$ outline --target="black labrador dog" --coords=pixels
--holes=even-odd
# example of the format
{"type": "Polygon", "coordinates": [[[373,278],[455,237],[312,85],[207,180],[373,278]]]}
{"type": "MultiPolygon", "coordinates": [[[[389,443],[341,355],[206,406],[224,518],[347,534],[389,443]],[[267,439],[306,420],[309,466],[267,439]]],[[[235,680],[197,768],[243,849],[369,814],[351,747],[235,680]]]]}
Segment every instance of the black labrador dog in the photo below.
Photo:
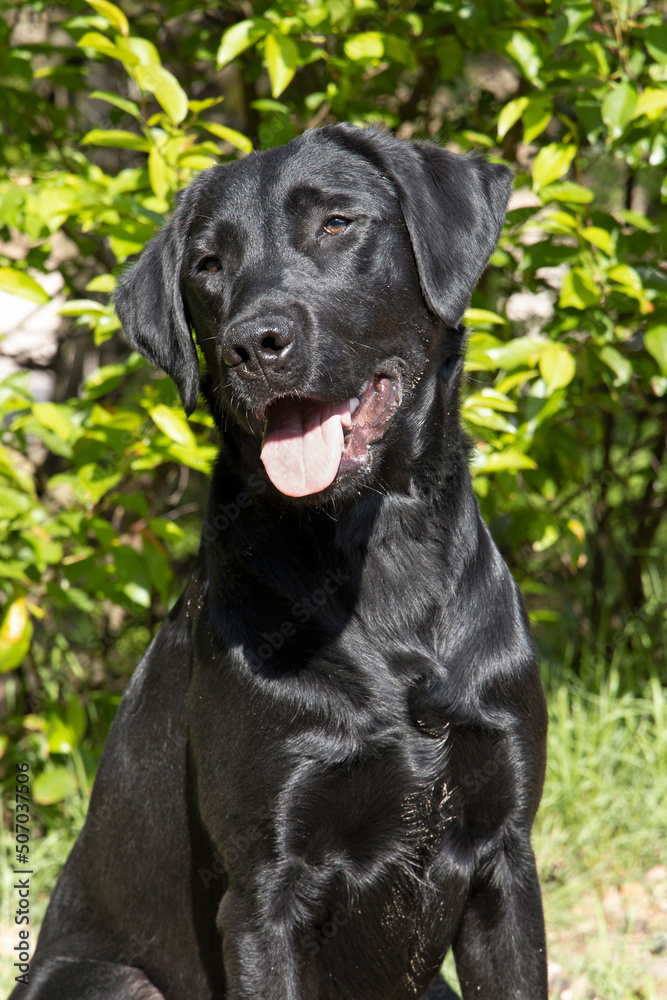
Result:
{"type": "Polygon", "coordinates": [[[224,438],[193,578],[129,683],[101,761],[87,820],[51,900],[27,988],[19,984],[13,996],[35,1000],[400,1000],[453,996],[437,972],[451,945],[465,1000],[543,1000],[547,997],[544,919],[530,836],[544,777],[546,713],[533,644],[520,594],[477,509],[458,410],[464,346],[463,310],[501,232],[511,181],[508,168],[347,124],[307,132],[287,145],[202,172],[179,199],[173,216],[121,280],[114,302],[127,335],[136,348],[171,375],[189,413],[198,399],[200,368],[191,329],[205,359],[203,392],[224,438]]]}

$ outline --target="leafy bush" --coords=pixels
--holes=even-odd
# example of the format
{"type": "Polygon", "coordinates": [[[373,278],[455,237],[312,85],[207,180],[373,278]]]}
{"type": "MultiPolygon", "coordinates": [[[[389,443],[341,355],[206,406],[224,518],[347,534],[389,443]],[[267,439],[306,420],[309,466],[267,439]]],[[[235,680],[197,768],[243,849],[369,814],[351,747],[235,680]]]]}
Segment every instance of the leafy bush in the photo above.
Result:
{"type": "Polygon", "coordinates": [[[25,375],[13,375],[0,389],[0,660],[8,706],[7,759],[29,758],[38,774],[34,792],[46,825],[77,817],[123,685],[156,626],[179,591],[197,542],[207,471],[215,451],[215,433],[203,409],[186,424],[170,384],[127,350],[107,298],[121,266],[160,226],[175,194],[199,169],[287,141],[305,128],[340,119],[392,128],[404,137],[432,138],[460,151],[477,150],[513,165],[517,188],[501,243],[472,299],[464,418],[475,442],[475,486],[484,514],[527,595],[544,653],[553,666],[567,659],[590,689],[599,690],[613,655],[619,659],[620,690],[631,690],[664,671],[666,537],[667,289],[664,255],[667,137],[667,35],[663,3],[478,0],[378,4],[375,0],[278,0],[273,4],[127,4],[126,13],[106,0],[53,6],[9,4],[0,20],[0,97],[4,111],[0,166],[0,288],[44,303],[40,275],[57,269],[64,286],[53,401],[34,402],[25,375]]]}

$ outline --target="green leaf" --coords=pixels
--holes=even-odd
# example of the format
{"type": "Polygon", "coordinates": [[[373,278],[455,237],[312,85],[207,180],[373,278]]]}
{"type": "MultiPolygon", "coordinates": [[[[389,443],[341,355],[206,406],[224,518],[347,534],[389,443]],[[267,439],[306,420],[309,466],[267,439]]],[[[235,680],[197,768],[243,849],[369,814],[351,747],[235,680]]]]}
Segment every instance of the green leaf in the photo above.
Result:
{"type": "Polygon", "coordinates": [[[187,150],[178,155],[178,165],[191,170],[202,170],[217,165],[218,161],[216,158],[189,150],[187,150]]]}
{"type": "Polygon", "coordinates": [[[573,182],[565,181],[550,184],[540,190],[540,197],[544,203],[553,200],[567,203],[582,204],[587,204],[593,201],[595,197],[593,191],[583,186],[573,182]]]}
{"type": "Polygon", "coordinates": [[[596,246],[609,256],[613,256],[615,249],[615,244],[611,235],[608,231],[598,227],[586,227],[581,231],[581,235],[589,242],[596,246]]]}
{"type": "Polygon", "coordinates": [[[73,693],[68,699],[67,703],[66,714],[67,723],[72,729],[74,733],[77,745],[80,743],[85,733],[87,723],[85,711],[77,695],[73,693]]]}
{"type": "Polygon", "coordinates": [[[278,34],[271,34],[266,37],[264,48],[264,57],[270,79],[272,98],[277,98],[288,86],[295,74],[299,58],[298,49],[295,43],[291,38],[278,34]]]}
{"type": "Polygon", "coordinates": [[[498,117],[497,132],[498,141],[502,140],[509,131],[520,118],[530,103],[528,97],[519,97],[508,102],[502,109],[498,117]]]}
{"type": "Polygon", "coordinates": [[[98,32],[88,32],[81,37],[77,43],[78,47],[91,49],[96,52],[118,59],[122,59],[123,53],[110,39],[98,32]]]}
{"type": "Polygon", "coordinates": [[[12,480],[21,488],[24,493],[34,495],[35,491],[35,484],[32,476],[30,472],[16,461],[16,456],[0,443],[0,473],[8,479],[12,480]]]}
{"type": "Polygon", "coordinates": [[[465,129],[458,133],[453,133],[452,139],[455,135],[458,142],[461,137],[467,143],[474,147],[483,146],[491,149],[495,144],[493,138],[489,135],[468,129],[465,129]]]}
{"type": "Polygon", "coordinates": [[[50,297],[34,279],[24,271],[9,267],[0,267],[0,290],[25,298],[42,305],[50,301],[50,297]]]}
{"type": "Polygon", "coordinates": [[[555,390],[566,387],[572,380],[576,370],[574,361],[568,350],[561,344],[550,342],[544,348],[539,357],[539,370],[546,384],[547,395],[551,395],[555,390]]]}
{"type": "Polygon", "coordinates": [[[539,341],[526,337],[521,337],[512,340],[497,347],[490,347],[485,352],[498,368],[513,368],[523,365],[531,364],[532,360],[541,353],[547,342],[539,341]]]}
{"type": "Polygon", "coordinates": [[[613,384],[616,387],[626,384],[632,376],[633,372],[632,364],[616,349],[609,345],[605,345],[599,352],[600,359],[615,373],[616,377],[613,384]]]}
{"type": "Polygon", "coordinates": [[[528,381],[538,376],[539,372],[535,369],[529,369],[513,373],[504,377],[496,385],[496,390],[503,395],[517,387],[522,387],[528,381]]]}
{"type": "Polygon", "coordinates": [[[242,52],[253,45],[266,34],[270,23],[262,19],[247,19],[232,26],[224,33],[218,50],[216,60],[217,68],[220,69],[242,52]]]}
{"type": "Polygon", "coordinates": [[[471,408],[483,407],[513,413],[517,412],[517,404],[511,400],[503,393],[499,392],[495,389],[488,387],[478,392],[472,394],[465,399],[462,405],[464,411],[471,408]]]}
{"type": "Polygon", "coordinates": [[[129,581],[121,586],[121,590],[134,602],[140,606],[146,608],[150,607],[151,603],[151,597],[150,592],[146,587],[142,586],[135,581],[129,581]]]}
{"type": "Polygon", "coordinates": [[[658,231],[658,228],[653,221],[648,219],[644,214],[625,209],[621,209],[615,213],[618,218],[637,229],[649,233],[654,233],[658,231]]]}
{"type": "Polygon", "coordinates": [[[87,378],[84,384],[84,390],[83,394],[84,398],[95,398],[114,390],[121,382],[127,373],[126,365],[122,364],[104,366],[92,372],[87,378]]]}
{"type": "Polygon", "coordinates": [[[186,446],[175,443],[169,447],[169,457],[209,476],[212,464],[215,460],[217,451],[215,446],[211,445],[202,445],[194,449],[190,446],[186,446]]]}
{"type": "Polygon", "coordinates": [[[196,115],[200,115],[203,111],[219,104],[224,100],[223,96],[213,98],[209,98],[201,100],[191,100],[188,102],[190,111],[196,115]]]}
{"type": "Polygon", "coordinates": [[[527,223],[531,227],[536,225],[551,233],[573,235],[578,229],[577,219],[571,214],[561,209],[552,210],[540,219],[538,223],[527,223]]]}
{"type": "Polygon", "coordinates": [[[580,268],[572,268],[565,277],[561,290],[558,304],[561,308],[572,307],[580,310],[584,310],[592,306],[597,305],[600,299],[600,293],[593,279],[589,273],[580,268]]]}
{"type": "Polygon", "coordinates": [[[0,562],[0,578],[20,582],[26,584],[31,582],[25,574],[26,563],[24,560],[6,559],[0,562]]]}
{"type": "Polygon", "coordinates": [[[474,326],[478,324],[483,324],[506,325],[506,320],[495,312],[486,309],[468,308],[464,315],[464,323],[468,325],[474,326]]]}
{"type": "Polygon", "coordinates": [[[622,132],[624,127],[632,118],[637,102],[637,91],[630,83],[624,82],[608,91],[602,101],[601,108],[602,119],[614,136],[619,136],[622,132]]]}
{"type": "Polygon", "coordinates": [[[645,347],[648,352],[655,360],[663,376],[667,377],[667,324],[661,323],[652,327],[645,333],[644,338],[645,347]]]}
{"type": "Polygon", "coordinates": [[[485,427],[498,432],[512,434],[516,434],[516,428],[507,418],[493,408],[488,406],[483,406],[475,405],[464,409],[463,414],[466,421],[477,426],[485,427]]]}
{"type": "Polygon", "coordinates": [[[193,449],[197,449],[197,443],[193,433],[185,419],[162,403],[148,411],[154,422],[170,439],[179,444],[193,449]]]}
{"type": "Polygon", "coordinates": [[[138,105],[133,101],[121,97],[108,91],[97,90],[90,93],[90,98],[102,100],[112,105],[141,121],[141,114],[138,105]]]}
{"type": "Polygon", "coordinates": [[[48,746],[51,753],[70,754],[75,748],[78,742],[73,727],[57,716],[53,716],[50,720],[47,730],[47,736],[48,746]]]}
{"type": "Polygon", "coordinates": [[[74,431],[74,425],[72,422],[68,408],[63,405],[56,404],[51,402],[38,402],[33,404],[32,411],[37,420],[44,426],[51,430],[63,441],[69,441],[74,431]]]}
{"type": "Polygon", "coordinates": [[[161,61],[159,53],[155,46],[147,39],[134,36],[118,40],[119,47],[127,53],[123,58],[126,63],[131,66],[137,63],[143,66],[148,66],[161,67],[161,61]]]}
{"type": "Polygon", "coordinates": [[[492,347],[497,347],[502,346],[502,341],[488,333],[475,332],[471,332],[468,341],[466,354],[465,365],[467,371],[492,371],[496,369],[496,364],[488,355],[488,350],[492,347]]]}
{"type": "Polygon", "coordinates": [[[559,532],[555,525],[551,524],[546,527],[541,539],[534,541],[532,547],[535,552],[541,552],[546,550],[552,546],[560,537],[559,532]]]}
{"type": "Polygon", "coordinates": [[[251,153],[253,148],[251,140],[246,136],[235,130],[214,122],[201,122],[200,124],[208,131],[219,138],[230,143],[247,154],[251,153]]]}
{"type": "Polygon", "coordinates": [[[104,494],[117,485],[122,478],[122,472],[115,472],[105,475],[101,472],[100,467],[97,463],[90,463],[81,467],[78,471],[76,489],[78,486],[78,493],[90,504],[98,503],[104,494]]]}
{"type": "Polygon", "coordinates": [[[552,143],[542,147],[535,158],[533,165],[533,187],[538,192],[547,185],[559,179],[568,171],[577,151],[577,147],[573,145],[567,145],[559,143],[552,143]]]}
{"type": "Polygon", "coordinates": [[[642,281],[640,276],[636,270],[628,265],[622,264],[610,269],[607,273],[608,278],[635,291],[641,291],[643,287],[642,281]]]}
{"type": "Polygon", "coordinates": [[[113,27],[125,36],[129,35],[129,25],[125,14],[116,6],[107,0],[87,0],[88,3],[113,27]]]}
{"type": "Polygon", "coordinates": [[[275,113],[287,115],[290,112],[288,106],[281,102],[268,98],[263,98],[251,102],[250,106],[259,111],[271,113],[275,113]]]}
{"type": "Polygon", "coordinates": [[[347,57],[353,61],[357,61],[365,59],[379,59],[384,55],[385,47],[382,35],[376,31],[370,31],[350,36],[344,43],[344,50],[347,57]]]}
{"type": "Polygon", "coordinates": [[[167,114],[173,124],[179,124],[186,116],[188,112],[188,97],[174,76],[162,66],[140,65],[135,68],[134,75],[140,87],[144,90],[151,92],[167,114]]]}
{"type": "Polygon", "coordinates": [[[107,307],[94,300],[86,299],[74,299],[66,302],[58,308],[58,314],[65,316],[82,316],[90,314],[95,316],[102,315],[106,312],[107,307]]]}
{"type": "Polygon", "coordinates": [[[85,287],[85,291],[97,292],[109,294],[113,291],[116,285],[116,279],[111,273],[105,273],[92,278],[85,287]]]}
{"type": "Polygon", "coordinates": [[[414,12],[407,12],[401,15],[401,17],[409,26],[414,35],[417,36],[421,35],[424,29],[424,23],[422,17],[418,14],[414,12]]]}
{"type": "Polygon", "coordinates": [[[474,475],[505,471],[515,472],[524,469],[536,469],[537,465],[533,459],[516,449],[507,449],[501,452],[489,453],[479,451],[474,454],[472,462],[473,471],[474,475]]]}
{"type": "Polygon", "coordinates": [[[36,803],[44,805],[50,805],[61,801],[74,793],[77,788],[77,782],[72,772],[65,767],[52,767],[38,774],[33,785],[33,798],[36,803]]]}
{"type": "Polygon", "coordinates": [[[559,612],[546,609],[529,610],[529,619],[532,625],[541,622],[546,622],[561,623],[561,616],[559,612]]]}
{"type": "Polygon", "coordinates": [[[153,146],[148,157],[148,170],[151,187],[158,198],[165,200],[167,197],[171,188],[171,172],[161,152],[157,146],[153,146]]]}
{"type": "Polygon", "coordinates": [[[634,119],[644,115],[651,120],[657,120],[667,108],[667,88],[648,88],[638,95],[635,108],[632,117],[634,119]]]}
{"type": "Polygon", "coordinates": [[[149,152],[151,145],[148,140],[134,133],[123,130],[107,130],[93,129],[84,136],[82,140],[82,144],[87,144],[107,147],[132,149],[143,152],[149,152]]]}
{"type": "Polygon", "coordinates": [[[529,81],[539,89],[544,89],[544,83],[540,76],[540,70],[542,66],[542,61],[535,45],[529,37],[521,32],[515,31],[506,47],[506,52],[515,62],[529,81]]]}
{"type": "Polygon", "coordinates": [[[25,193],[15,184],[10,184],[7,188],[6,186],[0,195],[0,225],[6,225],[11,222],[17,212],[25,202],[25,193]]]}
{"type": "Polygon", "coordinates": [[[0,625],[0,673],[7,672],[21,665],[29,650],[33,631],[32,625],[28,612],[26,598],[22,596],[5,605],[2,612],[2,619],[0,625]]]}
{"type": "Polygon", "coordinates": [[[11,487],[0,484],[0,518],[5,519],[12,519],[25,513],[29,510],[32,505],[31,498],[24,493],[11,487]]]}
{"type": "Polygon", "coordinates": [[[37,563],[41,572],[46,566],[58,564],[62,561],[63,555],[63,550],[62,546],[47,535],[45,531],[39,529],[32,532],[27,540],[34,550],[37,563]]]}
{"type": "Polygon", "coordinates": [[[522,117],[524,126],[523,139],[524,143],[529,144],[545,130],[551,120],[553,113],[553,107],[551,99],[547,97],[539,97],[531,100],[522,117]]]}
{"type": "Polygon", "coordinates": [[[646,28],[643,33],[647,50],[659,65],[667,65],[667,24],[661,24],[659,25],[652,25],[646,28]]]}
{"type": "Polygon", "coordinates": [[[178,525],[172,521],[167,521],[160,519],[151,519],[149,523],[150,530],[158,537],[172,543],[178,543],[183,539],[184,535],[183,529],[178,525]]]}

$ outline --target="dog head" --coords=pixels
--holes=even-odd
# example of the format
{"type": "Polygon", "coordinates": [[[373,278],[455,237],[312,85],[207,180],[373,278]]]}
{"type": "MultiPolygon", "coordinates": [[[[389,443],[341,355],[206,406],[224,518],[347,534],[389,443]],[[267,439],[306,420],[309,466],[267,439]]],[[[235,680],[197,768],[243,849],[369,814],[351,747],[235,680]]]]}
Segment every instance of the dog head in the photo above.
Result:
{"type": "Polygon", "coordinates": [[[171,221],[149,242],[137,263],[122,277],[115,295],[116,310],[131,344],[174,379],[188,414],[195,408],[199,387],[199,368],[192,329],[207,364],[205,391],[214,416],[238,444],[261,458],[272,484],[282,494],[315,502],[341,495],[378,471],[399,414],[409,410],[424,372],[461,348],[460,324],[473,287],[485,267],[500,235],[511,184],[510,170],[480,159],[457,155],[430,144],[402,142],[389,135],[341,124],[304,133],[287,145],[204,171],[179,198],[171,221]]]}

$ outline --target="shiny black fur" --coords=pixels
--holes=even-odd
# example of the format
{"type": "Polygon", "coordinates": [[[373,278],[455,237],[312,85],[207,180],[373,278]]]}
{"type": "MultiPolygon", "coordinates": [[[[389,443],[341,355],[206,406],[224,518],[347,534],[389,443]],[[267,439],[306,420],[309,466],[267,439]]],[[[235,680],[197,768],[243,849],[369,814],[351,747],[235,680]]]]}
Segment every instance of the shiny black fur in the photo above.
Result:
{"type": "Polygon", "coordinates": [[[458,411],[464,337],[460,323],[471,291],[499,237],[511,184],[507,168],[345,125],[306,133],[288,145],[201,174],[179,199],[175,214],[122,279],[115,302],[126,333],[134,345],[174,378],[188,412],[197,402],[199,367],[190,331],[193,327],[207,364],[203,390],[223,434],[198,563],[183,597],[161,629],[127,688],[100,765],[87,822],[53,894],[27,989],[19,985],[14,996],[40,1000],[136,998],[179,1000],[410,1000],[452,997],[437,970],[452,945],[465,1000],[544,1000],[547,996],[543,919],[530,835],[544,776],[546,716],[534,649],[519,591],[480,517],[472,489],[458,411]],[[324,493],[291,501],[269,484],[259,460],[263,405],[290,392],[331,401],[353,397],[378,370],[401,381],[401,408],[360,475],[340,475],[324,493]],[[349,223],[338,236],[323,231],[327,219],[342,215],[349,223]]]}

